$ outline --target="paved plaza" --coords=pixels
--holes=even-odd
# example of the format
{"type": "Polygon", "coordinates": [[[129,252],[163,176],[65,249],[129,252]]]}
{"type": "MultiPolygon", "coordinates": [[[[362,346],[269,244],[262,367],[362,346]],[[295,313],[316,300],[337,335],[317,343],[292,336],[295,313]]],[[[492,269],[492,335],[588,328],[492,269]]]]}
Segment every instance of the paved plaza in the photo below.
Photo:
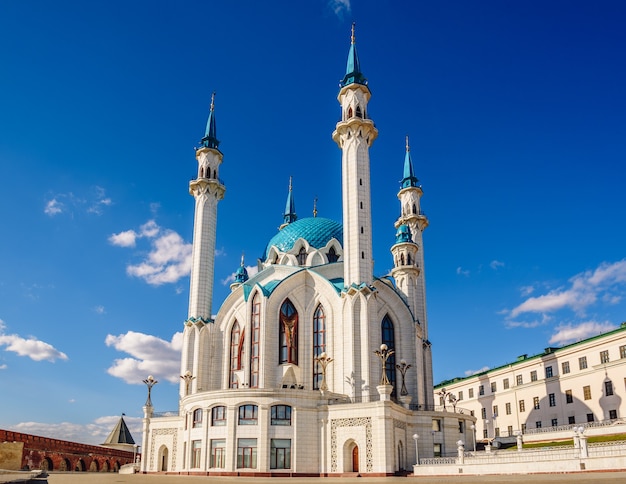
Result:
{"type": "MultiPolygon", "coordinates": [[[[401,483],[410,484],[440,484],[444,483],[463,484],[530,483],[537,484],[572,483],[626,483],[626,472],[603,472],[599,473],[514,475],[510,476],[465,476],[419,477],[357,478],[350,477],[342,478],[288,478],[289,484],[397,484],[401,483]]],[[[224,483],[235,484],[270,484],[283,481],[283,478],[208,477],[165,475],[123,475],[111,473],[53,473],[48,478],[48,484],[201,484],[220,484],[224,483]]]]}

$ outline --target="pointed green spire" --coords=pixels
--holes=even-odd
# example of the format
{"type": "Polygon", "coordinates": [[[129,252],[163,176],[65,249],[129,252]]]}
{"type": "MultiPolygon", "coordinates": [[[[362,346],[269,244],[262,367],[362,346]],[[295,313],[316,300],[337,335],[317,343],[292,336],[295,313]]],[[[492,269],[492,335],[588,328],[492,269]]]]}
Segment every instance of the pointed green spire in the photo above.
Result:
{"type": "Polygon", "coordinates": [[[286,204],[284,216],[284,225],[297,221],[297,216],[295,210],[295,204],[292,192],[292,177],[290,177],[289,187],[289,191],[286,204]]]}
{"type": "Polygon", "coordinates": [[[401,188],[413,187],[417,187],[419,180],[415,177],[411,158],[410,153],[409,138],[407,134],[406,139],[406,151],[404,165],[404,169],[403,178],[401,184],[401,188]]]}
{"type": "Polygon", "coordinates": [[[201,146],[208,148],[212,148],[217,149],[219,145],[219,141],[216,136],[216,123],[215,119],[214,106],[215,92],[212,93],[211,101],[210,112],[206,127],[205,135],[201,141],[201,146]]]}
{"type": "Polygon", "coordinates": [[[346,69],[346,73],[340,84],[342,88],[353,83],[364,85],[367,85],[367,81],[361,72],[355,41],[355,23],[352,24],[351,44],[348,56],[346,69]]]}

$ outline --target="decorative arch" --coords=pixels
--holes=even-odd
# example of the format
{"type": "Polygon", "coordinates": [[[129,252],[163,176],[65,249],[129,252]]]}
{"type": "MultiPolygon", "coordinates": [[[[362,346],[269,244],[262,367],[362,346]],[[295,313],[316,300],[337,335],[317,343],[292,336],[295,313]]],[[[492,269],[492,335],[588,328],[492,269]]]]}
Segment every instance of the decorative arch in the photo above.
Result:
{"type": "Polygon", "coordinates": [[[337,262],[339,258],[339,255],[336,250],[334,246],[331,246],[326,254],[328,262],[331,263],[337,262]]]}
{"type": "Polygon", "coordinates": [[[359,461],[359,448],[357,444],[354,440],[350,439],[344,444],[344,450],[343,454],[344,458],[343,461],[344,472],[354,472],[358,473],[360,468],[359,461]]]}
{"type": "Polygon", "coordinates": [[[259,388],[260,372],[260,342],[261,320],[260,296],[257,291],[252,298],[251,302],[250,321],[251,334],[250,337],[250,388],[259,388]]]}
{"type": "Polygon", "coordinates": [[[158,455],[158,471],[166,471],[168,470],[168,466],[169,452],[167,446],[163,445],[159,448],[158,455]]]}
{"type": "Polygon", "coordinates": [[[84,459],[79,459],[76,463],[74,467],[74,470],[78,472],[82,472],[86,471],[86,466],[84,461],[82,460],[84,459]]]}
{"type": "MultiPolygon", "coordinates": [[[[394,326],[388,314],[383,319],[381,325],[381,336],[382,344],[386,344],[389,349],[395,349],[395,341],[394,326]]],[[[385,366],[386,376],[391,385],[393,385],[392,396],[396,396],[396,378],[395,357],[395,353],[388,357],[385,366]]]]}
{"type": "Polygon", "coordinates": [[[402,441],[399,441],[397,447],[397,471],[401,471],[405,469],[405,456],[404,449],[402,441]]]}
{"type": "Polygon", "coordinates": [[[98,472],[99,470],[99,465],[97,460],[95,458],[91,463],[89,467],[89,472],[98,472]]]}
{"type": "Polygon", "coordinates": [[[281,306],[279,316],[280,325],[279,346],[279,363],[287,363],[298,364],[298,314],[292,302],[287,298],[281,306]]]}
{"type": "MultiPolygon", "coordinates": [[[[320,355],[326,351],[326,317],[324,309],[321,303],[319,303],[315,311],[313,317],[313,356],[316,357],[320,355]]],[[[313,369],[313,389],[319,389],[322,381],[323,375],[322,367],[319,363],[315,362],[313,369]]]]}

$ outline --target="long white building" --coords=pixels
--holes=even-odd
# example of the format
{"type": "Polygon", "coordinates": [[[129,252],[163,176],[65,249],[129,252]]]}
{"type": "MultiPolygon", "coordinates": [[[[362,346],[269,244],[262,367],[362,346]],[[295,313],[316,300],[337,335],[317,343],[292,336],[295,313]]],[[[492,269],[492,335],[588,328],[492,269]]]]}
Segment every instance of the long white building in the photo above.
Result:
{"type": "MultiPolygon", "coordinates": [[[[465,378],[458,378],[440,383],[434,389],[434,397],[450,409],[453,405],[468,409],[477,420],[475,426],[477,441],[511,437],[519,430],[524,434],[541,433],[560,430],[567,426],[586,426],[621,419],[626,415],[626,322],[622,324],[618,329],[559,348],[546,348],[543,353],[532,356],[521,355],[514,362],[465,378]]],[[[466,445],[471,446],[471,440],[466,440],[466,445]]]]}
{"type": "Polygon", "coordinates": [[[422,190],[415,176],[407,139],[404,161],[398,160],[400,215],[395,224],[396,241],[390,248],[394,269],[382,279],[373,275],[372,245],[374,237],[371,213],[370,147],[379,134],[367,107],[372,95],[359,63],[353,29],[346,70],[338,95],[340,118],[331,134],[341,153],[343,224],[323,217],[297,218],[291,184],[281,228],[267,244],[256,275],[249,278],[242,261],[230,294],[212,318],[213,267],[217,226],[217,207],[227,189],[219,177],[220,165],[228,162],[218,147],[214,102],[211,106],[206,132],[197,151],[197,178],[190,182],[189,190],[195,201],[195,211],[189,311],[184,325],[179,412],[173,416],[156,415],[149,397],[144,408],[142,471],[211,475],[339,475],[347,473],[376,476],[393,474],[413,466],[418,445],[420,458],[456,452],[456,443],[474,421],[468,413],[444,412],[434,406],[431,345],[428,338],[422,233],[429,223],[420,206],[422,190]]]}

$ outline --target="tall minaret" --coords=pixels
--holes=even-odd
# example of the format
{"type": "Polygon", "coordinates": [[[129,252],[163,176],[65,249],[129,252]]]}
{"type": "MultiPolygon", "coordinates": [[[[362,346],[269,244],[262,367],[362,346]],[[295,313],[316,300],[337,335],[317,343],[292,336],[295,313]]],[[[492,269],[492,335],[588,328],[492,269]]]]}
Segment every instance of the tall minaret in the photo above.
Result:
{"type": "Polygon", "coordinates": [[[348,56],[346,73],[340,84],[338,99],[341,105],[341,119],[337,124],[332,136],[342,151],[342,191],[343,211],[344,279],[345,288],[351,285],[370,284],[373,278],[372,228],[369,148],[379,133],[368,115],[367,105],[371,95],[366,79],[361,72],[355,42],[354,23],[352,29],[351,44],[348,56]]]}
{"type": "Polygon", "coordinates": [[[214,108],[215,93],[213,93],[211,103],[210,111],[205,134],[201,141],[201,145],[196,151],[196,158],[198,162],[198,174],[195,180],[190,181],[189,192],[195,199],[195,208],[192,261],[188,318],[208,322],[211,318],[214,271],[214,257],[216,238],[217,204],[224,197],[225,187],[219,179],[219,167],[222,161],[223,155],[218,148],[219,142],[216,136],[216,126],[214,108]]]}
{"type": "Polygon", "coordinates": [[[408,227],[412,241],[419,249],[416,253],[418,271],[414,278],[407,275],[413,271],[405,269],[401,270],[396,266],[393,270],[399,275],[408,277],[401,277],[403,284],[411,284],[406,294],[410,295],[407,301],[421,331],[420,346],[417,350],[417,354],[422,355],[423,369],[422,373],[417,375],[422,384],[418,389],[418,397],[419,403],[433,404],[432,357],[430,343],[428,339],[428,324],[426,306],[424,260],[423,232],[429,223],[428,219],[422,211],[420,206],[420,202],[423,192],[418,180],[414,173],[410,152],[409,139],[407,135],[403,178],[401,182],[401,188],[398,194],[401,206],[401,214],[394,226],[400,231],[404,227],[408,227]]]}
{"type": "Polygon", "coordinates": [[[217,204],[224,197],[225,188],[218,176],[223,156],[218,148],[219,142],[216,136],[216,126],[214,108],[215,93],[213,93],[205,135],[196,151],[198,166],[197,178],[190,181],[189,190],[195,201],[194,227],[188,317],[185,322],[181,360],[181,371],[180,394],[181,398],[199,391],[208,389],[212,374],[210,370],[211,362],[207,355],[199,355],[201,349],[209,346],[206,342],[208,335],[203,329],[212,322],[212,301],[214,277],[214,263],[216,238],[217,204]]]}

